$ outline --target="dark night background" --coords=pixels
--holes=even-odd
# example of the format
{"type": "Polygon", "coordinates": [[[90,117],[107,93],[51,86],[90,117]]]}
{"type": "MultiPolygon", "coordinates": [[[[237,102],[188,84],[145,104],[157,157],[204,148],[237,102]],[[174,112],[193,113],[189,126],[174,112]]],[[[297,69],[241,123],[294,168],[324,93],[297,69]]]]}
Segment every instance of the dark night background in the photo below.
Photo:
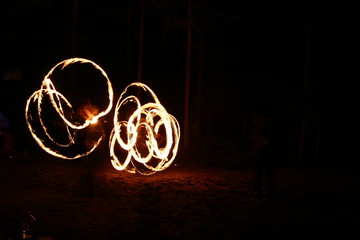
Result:
{"type": "MultiPolygon", "coordinates": [[[[187,136],[182,136],[177,164],[187,166],[191,165],[240,170],[254,166],[246,154],[251,118],[254,114],[266,112],[270,114],[275,129],[276,157],[280,168],[351,171],[353,175],[359,168],[360,147],[359,134],[359,55],[360,51],[359,14],[355,4],[344,1],[275,1],[191,0],[192,17],[191,22],[192,30],[189,102],[189,132],[187,136]],[[188,139],[188,145],[184,146],[184,138],[188,139]]],[[[188,0],[167,1],[163,0],[108,1],[0,0],[0,95],[1,112],[8,116],[19,156],[45,156],[28,133],[24,118],[25,102],[32,93],[39,88],[44,75],[58,62],[71,57],[87,58],[97,63],[107,72],[115,90],[115,100],[129,83],[140,80],[152,88],[166,109],[179,120],[182,130],[184,126],[188,8],[188,0]],[[5,72],[21,72],[21,76],[6,79],[5,72]],[[141,74],[139,78],[139,51],[142,47],[141,74]],[[143,45],[139,45],[143,17],[143,45]]]]}

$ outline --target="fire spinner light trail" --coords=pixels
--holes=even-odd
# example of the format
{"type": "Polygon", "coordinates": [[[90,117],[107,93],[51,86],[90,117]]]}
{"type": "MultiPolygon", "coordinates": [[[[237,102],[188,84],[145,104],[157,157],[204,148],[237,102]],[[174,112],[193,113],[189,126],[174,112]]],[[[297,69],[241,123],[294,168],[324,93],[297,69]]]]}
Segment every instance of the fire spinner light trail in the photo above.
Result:
{"type": "Polygon", "coordinates": [[[149,87],[141,83],[132,83],[123,91],[117,103],[114,116],[114,128],[110,136],[109,144],[111,161],[115,169],[120,170],[125,170],[132,173],[138,172],[144,175],[149,175],[165,169],[171,165],[177,153],[180,135],[180,128],[178,122],[175,117],[167,113],[166,109],[161,104],[157,97],[149,87]],[[131,93],[140,95],[137,97],[131,93]],[[120,161],[118,156],[124,160],[120,161]],[[120,145],[120,148],[115,147],[120,145]]]}
{"type": "Polygon", "coordinates": [[[95,149],[102,139],[101,135],[92,141],[90,146],[83,148],[78,153],[69,153],[66,148],[74,148],[79,150],[78,145],[80,145],[78,139],[79,131],[89,131],[90,125],[95,125],[99,118],[103,117],[112,109],[113,101],[113,91],[111,83],[105,71],[97,64],[89,60],[81,58],[72,58],[60,62],[54,66],[44,78],[40,89],[34,92],[27,101],[25,111],[26,122],[31,134],[41,148],[50,154],[57,157],[65,159],[76,159],[87,155],[95,149]],[[108,95],[108,104],[105,110],[100,112],[91,112],[91,110],[87,109],[87,119],[82,122],[76,119],[73,107],[66,97],[56,90],[55,86],[52,81],[52,75],[55,70],[61,71],[70,65],[75,63],[86,64],[91,64],[95,69],[99,70],[101,74],[106,80],[108,95]],[[49,116],[43,116],[43,110],[44,102],[50,103],[56,113],[50,116],[57,120],[56,131],[53,131],[54,125],[49,124],[49,116]],[[63,143],[58,140],[60,133],[66,136],[66,140],[63,143]],[[50,130],[48,124],[51,126],[50,130]]]}
{"type": "MultiPolygon", "coordinates": [[[[84,131],[91,132],[95,131],[99,119],[109,113],[112,109],[113,93],[111,82],[102,68],[90,60],[79,58],[72,58],[56,64],[45,77],[40,88],[31,95],[26,104],[25,114],[27,125],[32,135],[40,147],[53,156],[66,159],[76,159],[90,154],[102,140],[102,135],[98,135],[91,141],[91,145],[86,148],[75,148],[78,152],[69,154],[67,149],[77,147],[79,141],[90,142],[85,138],[81,139],[78,133],[84,131]],[[108,104],[105,110],[100,112],[92,107],[85,108],[82,114],[86,116],[85,121],[79,121],[72,105],[64,95],[57,91],[51,79],[54,70],[62,70],[73,63],[90,64],[101,73],[106,80],[108,95],[108,104]],[[43,109],[44,105],[52,107],[53,111],[49,116],[43,109]],[[56,125],[49,124],[48,118],[52,119],[54,116],[58,120],[56,125]],[[58,135],[60,130],[67,141],[58,141],[58,135]],[[56,126],[57,131],[52,130],[56,126]]],[[[141,83],[132,83],[125,88],[117,102],[113,119],[114,127],[111,132],[109,140],[110,156],[113,167],[118,170],[125,170],[132,173],[139,173],[145,175],[149,175],[168,168],[176,157],[180,136],[180,129],[179,124],[175,117],[167,113],[155,94],[149,87],[141,83]]]]}

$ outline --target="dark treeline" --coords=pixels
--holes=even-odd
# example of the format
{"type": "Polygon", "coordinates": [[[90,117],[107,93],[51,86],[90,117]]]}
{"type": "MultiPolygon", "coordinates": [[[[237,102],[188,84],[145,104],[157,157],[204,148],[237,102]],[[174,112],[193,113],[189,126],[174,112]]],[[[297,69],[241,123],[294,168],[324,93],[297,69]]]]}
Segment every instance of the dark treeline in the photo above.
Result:
{"type": "Polygon", "coordinates": [[[336,5],[329,2],[297,1],[230,1],[180,0],[173,1],[155,0],[115,1],[56,1],[52,0],[32,1],[18,1],[2,0],[0,8],[1,20],[1,51],[0,68],[2,76],[8,70],[18,70],[22,72],[21,78],[10,81],[1,77],[1,102],[3,111],[8,111],[14,120],[26,130],[22,118],[26,98],[40,85],[42,78],[55,63],[70,57],[83,57],[94,61],[105,69],[113,83],[117,97],[129,82],[142,81],[155,91],[165,107],[177,118],[184,130],[184,116],[188,117],[187,131],[182,139],[189,138],[188,146],[183,148],[193,163],[222,164],[233,166],[245,165],[247,142],[250,133],[252,115],[269,113],[277,132],[278,154],[284,164],[318,166],[358,166],[356,159],[359,154],[358,125],[357,62],[356,57],[359,50],[355,8],[344,4],[336,5]],[[191,52],[187,51],[189,31],[191,32],[191,52]],[[188,108],[184,108],[186,88],[188,92],[188,108]],[[191,61],[185,61],[189,53],[191,61]]]}

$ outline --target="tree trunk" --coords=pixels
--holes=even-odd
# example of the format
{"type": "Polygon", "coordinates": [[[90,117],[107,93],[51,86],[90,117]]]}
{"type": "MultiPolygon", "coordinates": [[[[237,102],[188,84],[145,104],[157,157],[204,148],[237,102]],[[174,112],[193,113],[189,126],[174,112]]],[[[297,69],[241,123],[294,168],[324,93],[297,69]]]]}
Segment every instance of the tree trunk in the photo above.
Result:
{"type": "Polygon", "coordinates": [[[142,75],[143,57],[143,43],[144,25],[144,0],[140,1],[140,15],[139,34],[139,43],[138,50],[139,48],[138,61],[138,75],[137,80],[138,82],[142,82],[142,75]]]}
{"type": "Polygon", "coordinates": [[[195,120],[196,128],[193,130],[197,131],[195,133],[198,139],[201,135],[203,131],[202,124],[202,117],[203,113],[202,109],[203,101],[202,103],[203,87],[203,66],[204,42],[203,33],[200,29],[199,35],[199,39],[198,58],[198,68],[197,81],[196,102],[196,111],[195,120]]]}
{"type": "Polygon", "coordinates": [[[128,0],[127,12],[126,29],[127,27],[126,38],[126,47],[125,72],[125,76],[126,80],[130,80],[131,78],[131,72],[130,68],[131,64],[131,50],[130,52],[131,44],[131,15],[130,4],[130,0],[128,0]]]}
{"type": "Polygon", "coordinates": [[[79,0],[74,0],[73,2],[72,21],[71,38],[71,48],[72,54],[76,55],[77,53],[77,30],[78,20],[78,16],[79,0]]]}
{"type": "Polygon", "coordinates": [[[299,161],[303,162],[305,161],[306,153],[307,148],[306,147],[307,141],[309,137],[309,128],[310,108],[311,104],[310,103],[311,86],[310,85],[310,38],[311,28],[310,1],[306,1],[305,11],[305,62],[304,66],[303,99],[302,105],[303,109],[303,114],[300,129],[300,135],[298,148],[298,152],[297,156],[299,161]]]}
{"type": "Polygon", "coordinates": [[[187,35],[186,56],[185,77],[185,92],[184,113],[184,125],[183,134],[184,138],[183,142],[185,151],[188,149],[190,141],[189,132],[189,115],[190,89],[190,76],[191,60],[191,56],[192,34],[192,21],[191,0],[188,0],[187,13],[188,17],[187,22],[187,35]]]}

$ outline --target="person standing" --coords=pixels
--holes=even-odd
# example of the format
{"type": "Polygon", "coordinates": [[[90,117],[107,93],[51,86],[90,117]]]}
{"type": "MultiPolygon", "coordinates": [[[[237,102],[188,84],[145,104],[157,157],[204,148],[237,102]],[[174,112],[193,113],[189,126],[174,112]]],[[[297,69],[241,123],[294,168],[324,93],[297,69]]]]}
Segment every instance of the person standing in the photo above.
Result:
{"type": "Polygon", "coordinates": [[[253,115],[251,125],[251,131],[249,143],[250,147],[249,152],[249,156],[255,160],[255,174],[254,195],[261,196],[265,194],[271,195],[271,196],[275,194],[274,172],[276,165],[276,158],[274,142],[274,129],[273,122],[269,114],[263,113],[258,113],[253,115]]]}
{"type": "Polygon", "coordinates": [[[0,151],[1,155],[3,155],[8,158],[12,158],[16,157],[15,151],[14,142],[12,134],[10,130],[9,121],[7,117],[2,113],[0,111],[0,151]]]}

